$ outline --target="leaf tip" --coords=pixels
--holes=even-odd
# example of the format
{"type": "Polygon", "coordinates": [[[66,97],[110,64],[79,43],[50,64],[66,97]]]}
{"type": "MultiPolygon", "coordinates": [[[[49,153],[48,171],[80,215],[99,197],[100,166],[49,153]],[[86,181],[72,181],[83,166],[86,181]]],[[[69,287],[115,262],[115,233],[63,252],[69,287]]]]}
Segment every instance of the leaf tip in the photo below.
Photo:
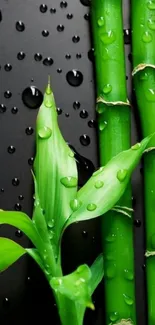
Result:
{"type": "Polygon", "coordinates": [[[95,309],[95,307],[93,303],[92,302],[88,302],[87,305],[87,307],[94,311],[95,309]]]}
{"type": "Polygon", "coordinates": [[[50,95],[52,93],[51,84],[51,78],[49,74],[48,77],[48,83],[45,91],[47,95],[50,95]]]}

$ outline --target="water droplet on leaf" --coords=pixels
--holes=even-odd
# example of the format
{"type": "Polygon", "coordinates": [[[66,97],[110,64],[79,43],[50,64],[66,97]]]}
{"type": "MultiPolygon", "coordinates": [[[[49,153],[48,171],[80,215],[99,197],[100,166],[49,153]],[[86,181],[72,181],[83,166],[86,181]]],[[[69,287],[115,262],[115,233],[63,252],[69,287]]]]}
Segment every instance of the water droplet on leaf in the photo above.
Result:
{"type": "Polygon", "coordinates": [[[155,1],[151,0],[153,1],[148,1],[147,5],[148,9],[153,10],[155,10],[155,1]]]}
{"type": "Polygon", "coordinates": [[[93,173],[93,176],[97,176],[98,175],[104,170],[104,166],[102,167],[101,167],[93,173]]]}
{"type": "Polygon", "coordinates": [[[83,203],[76,199],[72,200],[71,199],[70,206],[73,211],[74,211],[78,210],[81,206],[82,204],[83,203]]]}
{"type": "Polygon", "coordinates": [[[52,134],[52,130],[48,127],[45,126],[43,127],[38,130],[38,134],[41,139],[46,139],[50,138],[52,134]]]}
{"type": "Polygon", "coordinates": [[[96,204],[92,203],[91,203],[87,205],[87,209],[88,211],[92,211],[96,210],[97,206],[96,204]]]}
{"type": "Polygon", "coordinates": [[[98,189],[102,188],[104,184],[104,182],[99,180],[95,183],[95,188],[98,189]]]}
{"type": "Polygon", "coordinates": [[[77,185],[77,178],[75,177],[68,176],[70,177],[65,177],[60,179],[60,181],[65,187],[70,188],[78,186],[77,185]]]}
{"type": "Polygon", "coordinates": [[[104,18],[103,16],[99,18],[97,22],[98,26],[100,27],[104,26],[105,23],[104,18]]]}
{"type": "Polygon", "coordinates": [[[127,175],[127,170],[126,169],[122,169],[118,171],[117,174],[117,178],[120,182],[124,181],[127,175]]]}

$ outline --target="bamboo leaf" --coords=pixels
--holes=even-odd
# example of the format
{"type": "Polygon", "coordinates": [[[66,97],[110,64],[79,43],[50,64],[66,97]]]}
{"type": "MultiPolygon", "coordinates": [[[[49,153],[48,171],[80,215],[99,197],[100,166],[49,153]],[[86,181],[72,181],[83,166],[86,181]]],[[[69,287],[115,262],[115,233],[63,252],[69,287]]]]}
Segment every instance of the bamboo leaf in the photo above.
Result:
{"type": "Polygon", "coordinates": [[[66,276],[60,277],[53,277],[50,282],[51,287],[55,290],[56,294],[58,292],[77,303],[89,308],[94,309],[94,306],[91,299],[91,289],[89,284],[91,276],[91,272],[90,268],[86,265],[85,264],[78,267],[77,270],[70,274],[66,276]]]}
{"type": "Polygon", "coordinates": [[[71,213],[70,201],[74,199],[77,191],[77,169],[74,154],[64,139],[59,128],[55,100],[49,83],[44,96],[44,100],[38,114],[36,128],[36,154],[34,168],[38,186],[38,193],[40,200],[41,207],[45,213],[45,217],[48,227],[54,231],[54,242],[57,247],[62,228],[66,220],[71,213]]]}
{"type": "Polygon", "coordinates": [[[104,275],[104,261],[103,254],[100,254],[96,259],[92,265],[90,269],[92,274],[91,278],[89,282],[89,284],[91,288],[91,294],[93,294],[93,293],[99,284],[101,282],[104,275]]]}
{"type": "Polygon", "coordinates": [[[42,260],[37,249],[33,248],[29,249],[25,249],[28,254],[32,257],[42,270],[45,271],[44,265],[42,260]]]}
{"type": "Polygon", "coordinates": [[[0,237],[0,272],[4,271],[5,270],[9,267],[15,262],[22,256],[26,253],[26,250],[18,244],[10,239],[6,238],[4,238],[0,237]]]}
{"type": "Polygon", "coordinates": [[[91,219],[101,215],[105,213],[109,210],[113,208],[123,194],[125,190],[130,179],[132,173],[134,169],[138,163],[153,134],[144,139],[141,143],[136,144],[129,149],[120,153],[111,159],[107,165],[103,167],[96,171],[83,187],[78,191],[76,199],[72,203],[71,201],[71,206],[75,207],[70,217],[66,223],[65,228],[72,223],[79,221],[91,219]]]}

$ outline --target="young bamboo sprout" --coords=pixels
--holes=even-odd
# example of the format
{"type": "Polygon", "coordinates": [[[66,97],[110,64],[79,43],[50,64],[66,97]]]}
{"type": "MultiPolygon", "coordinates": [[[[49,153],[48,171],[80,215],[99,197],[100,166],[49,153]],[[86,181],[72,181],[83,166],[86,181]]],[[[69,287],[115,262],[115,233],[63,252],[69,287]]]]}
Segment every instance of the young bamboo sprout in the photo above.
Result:
{"type": "MultiPolygon", "coordinates": [[[[126,81],[124,51],[122,16],[122,0],[92,0],[91,5],[92,31],[94,43],[97,91],[97,108],[98,116],[99,138],[100,164],[104,166],[109,160],[120,152],[130,147],[130,105],[127,99],[126,81]]],[[[131,206],[131,187],[129,185],[125,193],[113,211],[108,212],[102,219],[102,237],[103,249],[105,256],[105,283],[106,315],[106,324],[136,324],[135,305],[134,261],[132,219],[124,218],[120,212],[123,205],[126,211],[132,211],[131,206]]],[[[122,182],[126,176],[126,172],[123,167],[122,171],[117,173],[117,178],[122,182]]]]}
{"type": "MultiPolygon", "coordinates": [[[[132,174],[152,136],[148,136],[141,143],[136,145],[130,149],[122,152],[109,161],[105,168],[101,168],[95,172],[85,185],[78,192],[77,187],[78,180],[76,164],[73,153],[65,141],[58,126],[58,118],[53,93],[49,83],[44,96],[44,101],[39,111],[36,124],[36,143],[35,174],[33,174],[35,194],[34,199],[34,208],[32,220],[25,214],[21,212],[7,211],[0,211],[0,224],[8,224],[18,228],[25,233],[36,248],[26,249],[9,239],[5,238],[0,238],[0,271],[4,271],[19,258],[26,253],[31,256],[42,270],[54,294],[58,309],[62,325],[82,325],[86,308],[94,309],[91,296],[103,277],[104,273],[104,261],[101,253],[90,268],[85,264],[78,267],[75,271],[68,275],[63,276],[63,272],[61,264],[61,240],[64,230],[72,223],[79,221],[91,219],[101,215],[111,209],[122,212],[119,220],[124,220],[124,224],[131,224],[130,215],[130,208],[120,205],[115,206],[125,190],[132,174]]],[[[131,270],[127,268],[123,270],[125,279],[132,283],[133,278],[133,274],[131,270]]],[[[132,305],[131,296],[123,295],[127,305],[132,305]]],[[[108,277],[113,278],[113,268],[106,269],[108,277]]],[[[109,251],[106,259],[111,257],[113,253],[109,251]]],[[[126,255],[121,254],[122,259],[126,255]]],[[[112,242],[111,237],[107,240],[112,242]]],[[[114,216],[117,217],[116,211],[114,216]]]]}
{"type": "MultiPolygon", "coordinates": [[[[155,128],[155,1],[141,0],[138,1],[132,0],[132,42],[133,64],[133,75],[135,92],[137,100],[138,108],[140,117],[143,136],[147,136],[150,132],[154,132],[155,128]]],[[[148,325],[152,325],[155,324],[155,259],[154,255],[155,247],[155,210],[154,210],[155,194],[155,138],[152,138],[151,144],[152,150],[148,150],[144,157],[144,186],[145,208],[145,219],[146,241],[146,250],[150,252],[145,254],[148,256],[146,262],[147,284],[148,315],[148,325]]]]}

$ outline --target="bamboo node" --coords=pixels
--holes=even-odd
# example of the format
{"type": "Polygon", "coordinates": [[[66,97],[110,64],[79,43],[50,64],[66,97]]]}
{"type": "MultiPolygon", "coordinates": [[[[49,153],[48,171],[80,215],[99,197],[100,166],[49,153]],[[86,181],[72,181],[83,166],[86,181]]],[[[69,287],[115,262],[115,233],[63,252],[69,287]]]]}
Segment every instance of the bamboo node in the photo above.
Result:
{"type": "Polygon", "coordinates": [[[138,64],[134,69],[132,72],[132,76],[133,76],[138,72],[143,70],[148,67],[150,67],[154,69],[155,69],[155,65],[154,64],[142,63],[140,64],[138,64]]]}
{"type": "Polygon", "coordinates": [[[146,251],[145,256],[146,257],[148,257],[155,256],[155,251],[146,251]]]}
{"type": "Polygon", "coordinates": [[[134,325],[131,319],[123,319],[118,322],[114,324],[110,323],[109,325],[134,325]]]}
{"type": "Polygon", "coordinates": [[[116,105],[125,106],[130,106],[130,103],[128,99],[127,100],[126,102],[120,101],[109,101],[105,100],[102,96],[99,96],[96,101],[97,105],[98,103],[102,103],[108,106],[118,106],[116,105]]]}

